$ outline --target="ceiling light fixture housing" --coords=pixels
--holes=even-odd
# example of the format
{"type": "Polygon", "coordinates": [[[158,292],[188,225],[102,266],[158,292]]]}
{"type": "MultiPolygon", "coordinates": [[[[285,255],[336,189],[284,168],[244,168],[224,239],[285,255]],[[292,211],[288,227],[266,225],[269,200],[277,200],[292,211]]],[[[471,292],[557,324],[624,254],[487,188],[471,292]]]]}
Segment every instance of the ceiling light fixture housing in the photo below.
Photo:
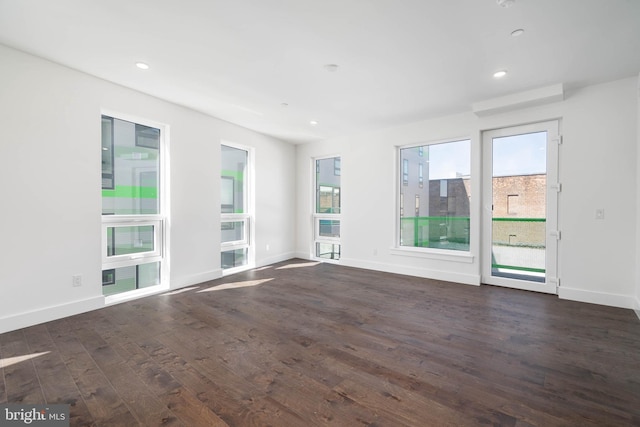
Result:
{"type": "Polygon", "coordinates": [[[148,64],[143,62],[136,62],[135,64],[137,68],[144,70],[148,70],[150,68],[148,64]]]}
{"type": "Polygon", "coordinates": [[[317,126],[319,122],[315,120],[312,120],[309,122],[311,126],[317,126]]]}
{"type": "Polygon", "coordinates": [[[507,75],[507,71],[505,70],[499,70],[494,73],[493,76],[496,79],[500,79],[506,76],[507,75]]]}
{"type": "Polygon", "coordinates": [[[513,31],[512,30],[511,35],[512,37],[516,37],[520,36],[525,32],[524,29],[517,29],[513,31]]]}
{"type": "Polygon", "coordinates": [[[496,0],[497,4],[501,7],[506,8],[511,7],[515,2],[515,0],[496,0]]]}
{"type": "Polygon", "coordinates": [[[336,64],[327,64],[323,67],[329,72],[335,72],[338,70],[339,66],[336,64]]]}

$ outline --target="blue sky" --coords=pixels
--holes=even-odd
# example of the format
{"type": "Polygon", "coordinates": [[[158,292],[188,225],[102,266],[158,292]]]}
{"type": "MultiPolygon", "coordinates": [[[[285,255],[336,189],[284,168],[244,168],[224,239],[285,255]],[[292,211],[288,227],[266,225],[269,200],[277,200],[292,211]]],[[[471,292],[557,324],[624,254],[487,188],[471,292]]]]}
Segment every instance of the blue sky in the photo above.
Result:
{"type": "Polygon", "coordinates": [[[464,140],[455,142],[431,145],[428,146],[429,166],[429,180],[439,179],[454,178],[459,174],[470,175],[470,140],[464,140]]]}
{"type": "MultiPolygon", "coordinates": [[[[520,175],[527,174],[544,173],[546,169],[546,132],[535,133],[497,138],[493,140],[493,176],[520,175]]],[[[457,174],[470,175],[470,140],[464,140],[450,143],[437,144],[429,146],[429,180],[438,179],[455,178],[457,174]]]]}
{"type": "Polygon", "coordinates": [[[498,138],[494,138],[493,143],[493,176],[521,175],[525,174],[546,173],[546,132],[539,132],[528,134],[498,138]]]}

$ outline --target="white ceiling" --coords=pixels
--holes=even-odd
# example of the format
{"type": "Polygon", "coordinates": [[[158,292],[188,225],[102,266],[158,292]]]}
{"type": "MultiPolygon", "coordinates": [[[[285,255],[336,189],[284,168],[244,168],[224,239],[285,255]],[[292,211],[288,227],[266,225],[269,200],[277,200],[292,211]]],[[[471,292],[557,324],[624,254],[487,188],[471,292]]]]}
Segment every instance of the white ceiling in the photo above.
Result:
{"type": "Polygon", "coordinates": [[[640,72],[640,0],[517,0],[510,8],[499,7],[495,0],[69,0],[0,0],[0,43],[9,46],[296,144],[378,129],[471,109],[471,103],[560,82],[568,89],[636,75],[640,72]],[[492,78],[493,71],[505,68],[510,73],[500,81],[492,78]],[[146,71],[135,68],[135,61],[147,62],[151,68],[146,71]],[[339,64],[338,72],[326,71],[325,64],[339,64]],[[526,33],[514,38],[510,33],[521,27],[526,33]],[[310,119],[320,122],[311,127],[310,119]]]}

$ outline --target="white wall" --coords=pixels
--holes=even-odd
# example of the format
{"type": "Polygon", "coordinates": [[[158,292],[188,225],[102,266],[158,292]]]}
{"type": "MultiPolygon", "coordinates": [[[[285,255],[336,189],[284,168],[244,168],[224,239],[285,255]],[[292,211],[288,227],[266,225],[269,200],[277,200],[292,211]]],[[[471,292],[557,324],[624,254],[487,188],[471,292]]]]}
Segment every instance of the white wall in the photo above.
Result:
{"type": "Polygon", "coordinates": [[[309,257],[311,245],[310,220],[312,193],[310,162],[311,157],[338,154],[342,156],[342,189],[343,211],[342,238],[342,264],[473,284],[480,284],[480,176],[481,160],[480,143],[482,131],[491,129],[559,118],[564,139],[560,152],[560,179],[563,189],[560,199],[559,225],[563,235],[559,247],[559,275],[561,279],[560,297],[577,300],[631,308],[636,294],[636,172],[637,118],[636,77],[568,92],[562,102],[479,118],[471,113],[460,114],[370,133],[299,146],[297,151],[298,213],[297,256],[309,257]],[[438,259],[401,256],[394,253],[395,225],[396,146],[424,142],[456,139],[462,137],[472,138],[471,259],[438,259]],[[595,208],[605,208],[605,220],[595,221],[595,208]]]}
{"type": "Polygon", "coordinates": [[[3,244],[0,253],[0,332],[14,329],[104,306],[101,290],[101,217],[100,117],[102,109],[169,125],[170,187],[170,284],[173,289],[220,276],[220,232],[219,217],[220,142],[224,140],[255,148],[256,165],[256,256],[258,265],[291,258],[295,246],[291,224],[295,223],[294,146],[257,133],[8,48],[0,46],[0,192],[1,196],[0,233],[3,244]],[[82,287],[71,287],[71,275],[82,274],[82,287]]]}
{"type": "Polygon", "coordinates": [[[637,182],[636,193],[637,203],[636,202],[637,209],[636,238],[636,293],[635,310],[638,317],[640,318],[640,73],[638,77],[637,92],[637,157],[636,166],[637,182]]]}

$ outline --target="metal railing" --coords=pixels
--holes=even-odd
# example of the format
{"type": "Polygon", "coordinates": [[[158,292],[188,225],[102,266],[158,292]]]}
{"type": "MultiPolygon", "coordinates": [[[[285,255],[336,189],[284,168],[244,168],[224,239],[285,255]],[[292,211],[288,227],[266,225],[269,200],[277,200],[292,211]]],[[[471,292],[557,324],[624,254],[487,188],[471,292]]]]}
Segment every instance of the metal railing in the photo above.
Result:
{"type": "Polygon", "coordinates": [[[469,251],[469,240],[470,218],[466,217],[438,216],[429,216],[427,217],[402,217],[400,223],[400,246],[435,248],[469,251]]]}

